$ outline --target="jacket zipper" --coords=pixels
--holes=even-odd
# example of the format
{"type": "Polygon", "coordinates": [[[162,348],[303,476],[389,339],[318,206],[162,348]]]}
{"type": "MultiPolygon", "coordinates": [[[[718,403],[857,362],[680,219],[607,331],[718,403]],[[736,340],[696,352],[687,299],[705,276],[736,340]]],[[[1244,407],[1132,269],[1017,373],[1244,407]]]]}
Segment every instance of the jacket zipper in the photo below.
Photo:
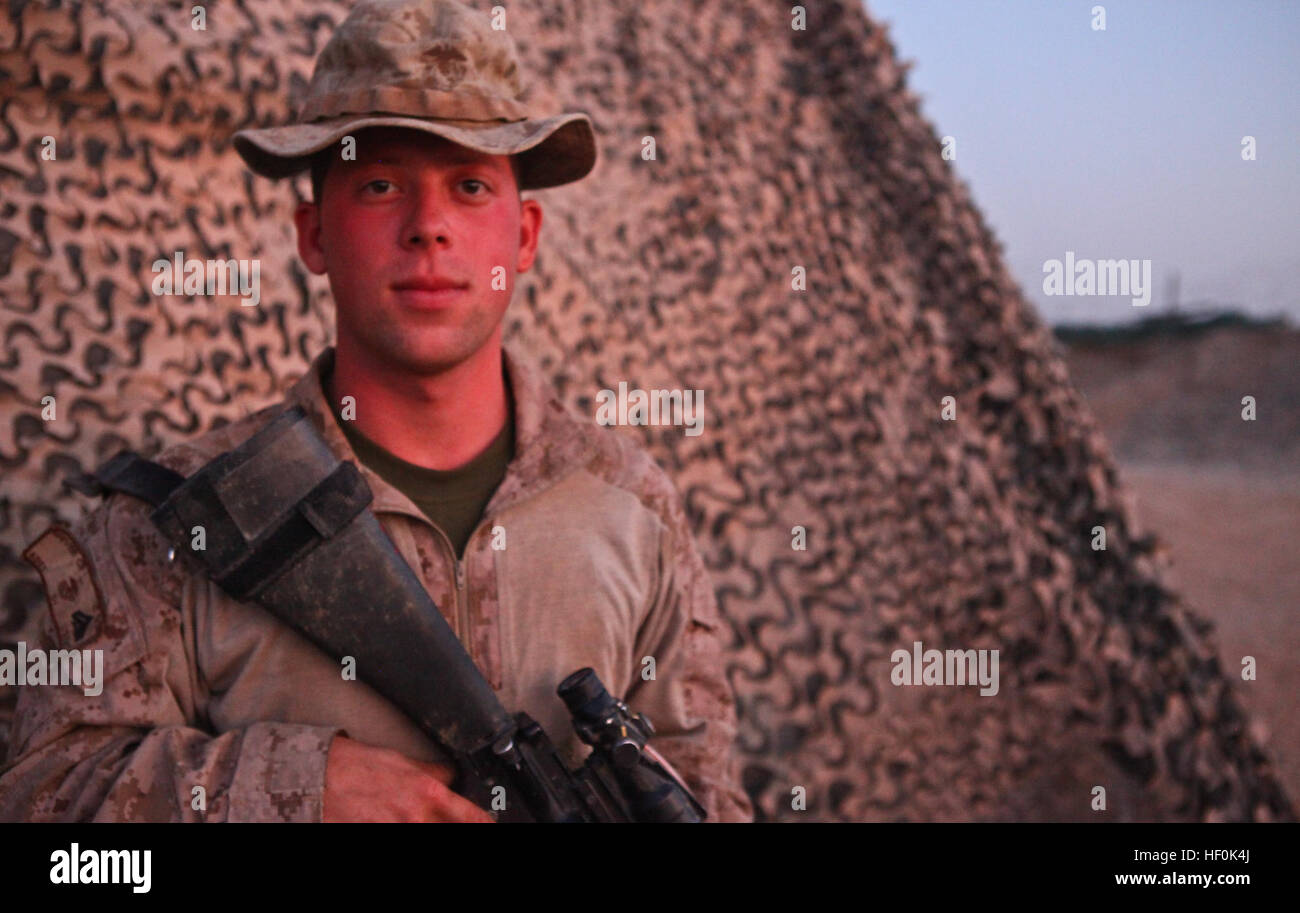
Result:
{"type": "Polygon", "coordinates": [[[450,557],[454,573],[455,595],[454,617],[456,618],[456,632],[467,652],[472,652],[469,634],[468,602],[466,586],[466,577],[463,562],[456,556],[454,547],[446,533],[435,524],[431,524],[445,547],[447,553],[450,557]]]}
{"type": "MultiPolygon", "coordinates": [[[[473,647],[473,638],[469,636],[470,623],[468,604],[468,590],[464,562],[457,558],[449,536],[435,523],[429,521],[450,557],[452,563],[456,588],[456,600],[455,615],[457,628],[456,633],[466,651],[481,670],[488,657],[475,657],[473,647]]],[[[485,514],[472,530],[466,542],[467,548],[482,528],[490,523],[495,524],[495,516],[489,519],[485,514]]],[[[489,670],[493,675],[485,674],[494,689],[498,683],[493,677],[500,674],[499,670],[489,670]]],[[[501,635],[499,622],[494,634],[499,643],[501,635]]]]}

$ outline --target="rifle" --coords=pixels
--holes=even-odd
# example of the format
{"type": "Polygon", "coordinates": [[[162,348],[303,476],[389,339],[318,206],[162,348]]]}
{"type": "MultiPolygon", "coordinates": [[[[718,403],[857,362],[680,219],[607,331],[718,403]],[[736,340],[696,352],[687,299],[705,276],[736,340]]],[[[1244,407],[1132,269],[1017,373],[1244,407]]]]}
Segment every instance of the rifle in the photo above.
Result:
{"type": "Polygon", "coordinates": [[[405,713],[454,760],[458,772],[452,788],[484,808],[504,807],[523,820],[566,822],[699,822],[706,813],[671,766],[647,743],[654,732],[651,720],[612,696],[591,668],[578,669],[556,687],[581,740],[593,749],[578,769],[569,770],[543,728],[525,713],[508,714],[406,561],[401,557],[369,508],[374,496],[355,465],[334,456],[300,405],[286,408],[242,444],[210,461],[188,478],[128,451],[118,453],[89,476],[69,483],[90,495],[123,490],[155,505],[151,518],[177,552],[193,555],[218,586],[235,600],[256,602],[335,658],[354,656],[360,678],[405,713]],[[205,549],[189,548],[195,526],[205,529],[205,549]]]}

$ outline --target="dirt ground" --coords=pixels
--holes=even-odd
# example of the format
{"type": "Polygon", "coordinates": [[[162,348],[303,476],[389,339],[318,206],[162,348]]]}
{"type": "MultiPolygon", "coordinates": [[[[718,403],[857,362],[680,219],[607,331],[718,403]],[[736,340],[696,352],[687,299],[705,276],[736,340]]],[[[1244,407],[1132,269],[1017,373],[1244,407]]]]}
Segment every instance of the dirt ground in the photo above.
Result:
{"type": "Polygon", "coordinates": [[[1216,640],[1222,667],[1233,679],[1244,704],[1267,734],[1269,752],[1293,803],[1300,803],[1300,740],[1294,724],[1300,711],[1300,565],[1300,476],[1272,471],[1246,471],[1224,466],[1127,462],[1120,458],[1122,477],[1137,499],[1139,521],[1167,544],[1172,558],[1171,582],[1193,610],[1217,624],[1216,640]],[[1257,680],[1249,682],[1239,680],[1243,655],[1257,659],[1257,680]]]}

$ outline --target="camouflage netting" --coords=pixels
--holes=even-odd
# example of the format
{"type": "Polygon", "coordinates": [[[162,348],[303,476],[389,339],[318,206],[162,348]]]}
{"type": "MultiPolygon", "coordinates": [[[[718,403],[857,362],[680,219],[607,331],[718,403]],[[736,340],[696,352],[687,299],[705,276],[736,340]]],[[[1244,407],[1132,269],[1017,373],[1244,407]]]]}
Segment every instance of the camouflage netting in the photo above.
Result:
{"type": "MultiPolygon", "coordinates": [[[[996,241],[942,156],[884,32],[851,0],[807,3],[807,30],[792,31],[788,3],[589,2],[512,2],[507,25],[554,107],[586,109],[598,124],[602,161],[585,182],[536,194],[546,209],[541,256],[507,315],[508,333],[538,357],[567,401],[591,414],[600,387],[702,388],[708,425],[699,438],[674,429],[634,429],[679,482],[734,637],[729,676],[740,698],[747,787],[768,819],[1287,819],[1294,815],[1216,658],[1209,631],[1163,585],[1154,539],[1136,531],[1109,453],[1068,378],[1048,332],[1010,279],[996,241]],[[931,648],[1000,649],[1001,691],[892,686],[890,653],[919,640],[931,648]],[[792,787],[806,787],[808,812],[791,811],[792,787]],[[1093,786],[1107,788],[1107,811],[1090,810],[1093,786]],[[1108,549],[1091,549],[1092,527],[1105,526],[1108,549]],[[792,549],[794,526],[806,527],[808,550],[792,549]],[[955,397],[956,421],[941,418],[943,397],[955,397]],[[807,291],[791,289],[797,266],[807,269],[807,291]],[[645,136],[655,137],[656,159],[642,159],[645,136]]],[[[328,287],[296,262],[290,217],[298,187],[253,178],[230,149],[233,130],[281,121],[345,3],[254,0],[206,4],[206,31],[191,29],[191,5],[10,2],[0,22],[0,306],[4,324],[0,358],[0,640],[34,637],[42,592],[17,552],[55,519],[72,520],[86,502],[61,490],[61,478],[129,446],[150,451],[270,403],[332,336],[328,287]],[[231,298],[154,297],[150,264],[179,250],[191,257],[262,258],[262,302],[252,309],[231,298]],[[45,395],[55,396],[56,420],[40,418],[45,395]]],[[[13,713],[6,693],[0,728],[13,713]]]]}

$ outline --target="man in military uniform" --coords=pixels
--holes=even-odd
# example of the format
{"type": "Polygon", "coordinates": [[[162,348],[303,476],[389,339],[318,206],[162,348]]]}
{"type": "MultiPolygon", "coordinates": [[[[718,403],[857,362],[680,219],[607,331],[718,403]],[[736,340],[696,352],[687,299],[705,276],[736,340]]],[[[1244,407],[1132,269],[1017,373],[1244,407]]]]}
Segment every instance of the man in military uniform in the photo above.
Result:
{"type": "MultiPolygon", "coordinates": [[[[336,456],[356,462],[375,496],[371,508],[506,707],[531,713],[573,765],[583,751],[554,688],[569,672],[590,665],[614,693],[655,721],[654,747],[678,770],[714,821],[750,821],[753,809],[737,778],[734,700],[723,672],[723,623],[679,498],[662,469],[628,437],[570,412],[522,355],[502,342],[502,321],[518,274],[531,268],[540,235],[542,207],[518,191],[559,185],[585,177],[596,160],[594,132],[584,114],[536,115],[522,100],[525,84],[510,37],[455,0],[362,0],[322,50],[297,123],[237,133],[235,147],[255,173],[276,179],[312,168],[314,200],[295,211],[300,256],[313,273],[328,274],[337,309],[337,345],[322,351],[285,399],[302,406],[336,456]]],[[[50,606],[41,637],[50,647],[104,651],[104,688],[97,697],[72,686],[21,688],[9,762],[0,777],[0,820],[493,820],[450,788],[453,772],[443,751],[395,707],[265,610],[231,598],[169,546],[150,520],[151,505],[118,492],[69,529],[51,528],[23,553],[41,573],[50,606]]],[[[274,416],[272,407],[164,451],[156,461],[186,476],[249,438],[274,416]]]]}

